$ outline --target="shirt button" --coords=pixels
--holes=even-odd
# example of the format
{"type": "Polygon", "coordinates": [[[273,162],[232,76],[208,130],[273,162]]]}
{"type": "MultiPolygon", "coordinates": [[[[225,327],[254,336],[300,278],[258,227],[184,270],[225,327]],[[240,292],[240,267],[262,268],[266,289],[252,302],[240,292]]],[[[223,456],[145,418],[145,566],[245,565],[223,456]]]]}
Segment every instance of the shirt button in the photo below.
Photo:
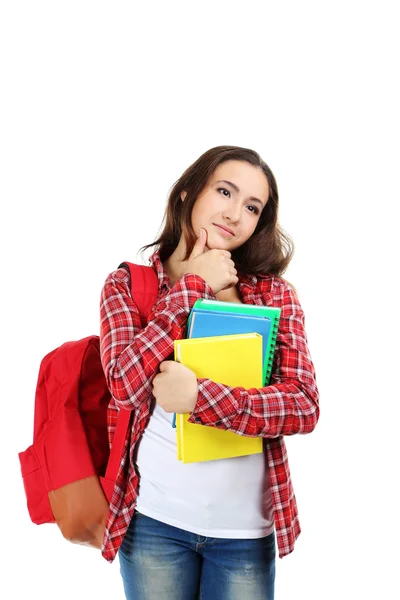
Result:
{"type": "Polygon", "coordinates": [[[222,421],[216,421],[215,425],[216,424],[218,426],[222,425],[222,421]]]}
{"type": "Polygon", "coordinates": [[[201,423],[201,418],[197,416],[196,418],[195,416],[195,420],[197,423],[201,423]]]}

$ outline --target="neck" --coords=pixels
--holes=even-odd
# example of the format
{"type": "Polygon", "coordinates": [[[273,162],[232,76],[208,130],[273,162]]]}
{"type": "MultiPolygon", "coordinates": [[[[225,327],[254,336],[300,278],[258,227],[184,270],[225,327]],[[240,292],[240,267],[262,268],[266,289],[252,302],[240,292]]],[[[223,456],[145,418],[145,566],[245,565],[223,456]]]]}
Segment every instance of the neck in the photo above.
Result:
{"type": "Polygon", "coordinates": [[[184,261],[183,258],[186,250],[185,243],[182,237],[174,251],[169,257],[163,264],[164,267],[170,280],[171,286],[179,279],[183,276],[185,271],[186,267],[188,261],[184,261]]]}

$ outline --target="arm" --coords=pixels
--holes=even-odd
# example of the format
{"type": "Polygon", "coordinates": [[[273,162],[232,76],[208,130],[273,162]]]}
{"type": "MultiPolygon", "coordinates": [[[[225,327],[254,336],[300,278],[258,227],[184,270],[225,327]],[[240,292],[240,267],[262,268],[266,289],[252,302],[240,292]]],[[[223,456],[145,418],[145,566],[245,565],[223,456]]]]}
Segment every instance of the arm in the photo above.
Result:
{"type": "Polygon", "coordinates": [[[199,385],[197,402],[188,422],[214,426],[248,436],[259,436],[269,438],[311,432],[315,427],[319,417],[319,395],[316,383],[315,372],[308,349],[306,333],[304,327],[304,314],[296,296],[290,287],[284,284],[280,321],[275,353],[274,364],[270,385],[260,389],[246,389],[238,387],[225,386],[203,378],[198,380],[199,385]]]}
{"type": "Polygon", "coordinates": [[[183,337],[188,316],[195,301],[199,298],[215,298],[212,290],[201,277],[191,274],[184,275],[165,295],[161,300],[157,300],[145,328],[141,328],[138,310],[130,294],[130,275],[123,269],[119,269],[109,275],[104,285],[101,295],[100,351],[102,364],[109,389],[119,408],[137,409],[143,401],[150,399],[152,391],[152,381],[158,370],[159,364],[174,352],[174,340],[183,337]]]}

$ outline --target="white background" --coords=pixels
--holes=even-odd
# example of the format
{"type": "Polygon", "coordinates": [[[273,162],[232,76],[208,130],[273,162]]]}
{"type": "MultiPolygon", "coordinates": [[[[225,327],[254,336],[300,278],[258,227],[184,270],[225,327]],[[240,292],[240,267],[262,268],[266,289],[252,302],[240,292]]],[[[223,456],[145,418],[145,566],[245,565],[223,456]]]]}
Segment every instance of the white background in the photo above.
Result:
{"type": "Polygon", "coordinates": [[[277,563],[276,599],[399,598],[398,442],[399,305],[397,223],[393,213],[399,202],[399,35],[394,2],[307,2],[160,2],[2,1],[0,12],[1,226],[1,450],[2,480],[0,533],[1,547],[0,597],[8,599],[123,599],[117,560],[111,566],[94,551],[67,543],[54,525],[33,526],[28,516],[17,455],[32,442],[34,392],[41,357],[63,342],[97,333],[99,294],[106,275],[123,260],[139,260],[137,249],[155,239],[169,190],[185,168],[207,149],[223,143],[255,148],[272,168],[280,190],[280,222],[295,240],[296,254],[285,276],[297,287],[306,316],[306,325],[321,395],[321,418],[315,433],[286,440],[303,531],[292,554],[277,563]]]}

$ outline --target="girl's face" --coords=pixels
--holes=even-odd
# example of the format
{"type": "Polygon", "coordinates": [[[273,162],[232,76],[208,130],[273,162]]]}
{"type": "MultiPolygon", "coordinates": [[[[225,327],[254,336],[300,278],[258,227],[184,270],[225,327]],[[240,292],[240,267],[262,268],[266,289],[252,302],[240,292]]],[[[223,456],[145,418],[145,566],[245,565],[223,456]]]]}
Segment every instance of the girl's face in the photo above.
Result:
{"type": "Polygon", "coordinates": [[[212,249],[223,249],[231,251],[241,246],[251,237],[258,223],[261,213],[267,202],[269,194],[268,180],[261,169],[244,161],[230,160],[219,165],[215,170],[203,192],[199,195],[192,209],[192,225],[194,232],[198,235],[201,227],[207,231],[207,248],[212,249]]]}

